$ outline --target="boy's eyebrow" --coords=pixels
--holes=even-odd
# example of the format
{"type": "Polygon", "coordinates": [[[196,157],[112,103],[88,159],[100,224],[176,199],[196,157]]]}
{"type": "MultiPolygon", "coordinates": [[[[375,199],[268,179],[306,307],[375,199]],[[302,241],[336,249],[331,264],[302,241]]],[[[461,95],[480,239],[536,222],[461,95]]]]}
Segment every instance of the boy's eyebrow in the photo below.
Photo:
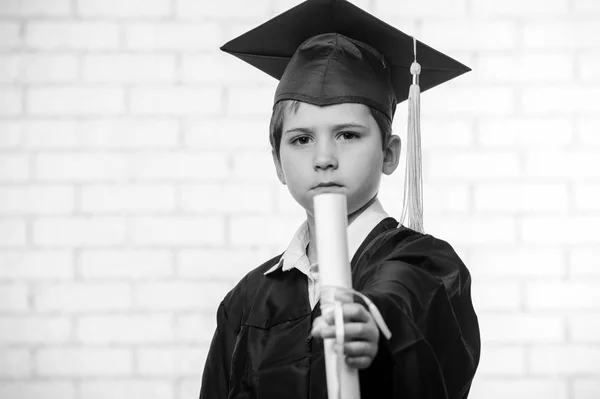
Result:
{"type": "MultiPolygon", "coordinates": [[[[368,129],[367,126],[361,125],[363,124],[353,123],[343,123],[345,124],[340,124],[332,126],[332,130],[337,131],[345,129],[353,128],[368,129]]],[[[283,134],[294,132],[311,133],[313,133],[313,130],[309,128],[299,127],[295,128],[293,128],[285,131],[283,134]]]]}

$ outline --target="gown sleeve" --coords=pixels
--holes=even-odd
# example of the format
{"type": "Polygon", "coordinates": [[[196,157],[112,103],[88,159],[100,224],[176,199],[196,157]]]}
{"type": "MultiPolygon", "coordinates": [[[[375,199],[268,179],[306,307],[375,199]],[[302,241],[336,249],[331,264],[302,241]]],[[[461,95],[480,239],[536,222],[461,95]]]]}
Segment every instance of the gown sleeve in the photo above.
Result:
{"type": "Polygon", "coordinates": [[[199,399],[227,399],[229,391],[229,380],[231,365],[231,360],[237,333],[229,323],[224,303],[221,303],[217,312],[217,327],[212,340],[204,368],[199,397],[199,399]]]}
{"type": "Polygon", "coordinates": [[[392,337],[388,341],[381,335],[379,351],[371,366],[361,374],[361,385],[373,386],[375,390],[388,390],[382,397],[404,397],[461,399],[466,398],[479,360],[480,342],[478,322],[472,304],[470,293],[470,274],[458,256],[448,244],[431,236],[410,237],[408,244],[387,251],[387,255],[365,269],[360,290],[374,302],[392,332],[392,337]]]}

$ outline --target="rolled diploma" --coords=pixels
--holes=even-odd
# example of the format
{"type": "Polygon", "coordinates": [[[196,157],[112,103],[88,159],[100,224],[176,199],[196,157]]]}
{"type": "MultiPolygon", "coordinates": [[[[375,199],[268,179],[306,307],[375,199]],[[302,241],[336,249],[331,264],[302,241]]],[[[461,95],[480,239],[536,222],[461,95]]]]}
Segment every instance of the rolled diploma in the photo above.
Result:
{"type": "MultiPolygon", "coordinates": [[[[316,235],[317,253],[319,268],[319,278],[321,286],[338,286],[351,289],[351,269],[348,258],[347,229],[347,211],[346,196],[342,194],[330,193],[317,195],[313,198],[316,235]]],[[[335,338],[324,339],[324,350],[326,367],[328,395],[329,399],[360,399],[358,370],[350,367],[345,363],[345,359],[338,359],[338,354],[334,351],[335,338]],[[338,374],[340,379],[338,393],[338,374]],[[341,370],[336,369],[341,364],[341,370]]],[[[333,306],[321,303],[322,314],[333,311],[333,306]]],[[[352,300],[351,295],[347,301],[352,300]]]]}

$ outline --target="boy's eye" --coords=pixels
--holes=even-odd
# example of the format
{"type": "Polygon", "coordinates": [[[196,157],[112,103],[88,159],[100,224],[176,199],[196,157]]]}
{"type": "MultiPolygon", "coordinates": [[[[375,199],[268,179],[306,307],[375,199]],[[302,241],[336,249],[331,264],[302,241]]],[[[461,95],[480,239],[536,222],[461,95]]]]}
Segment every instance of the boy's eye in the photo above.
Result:
{"type": "Polygon", "coordinates": [[[360,137],[359,134],[353,132],[347,131],[343,132],[341,132],[338,137],[339,137],[345,140],[352,140],[356,139],[360,137]]]}
{"type": "Polygon", "coordinates": [[[300,136],[291,140],[290,143],[294,145],[305,145],[309,143],[311,139],[307,136],[300,136]]]}

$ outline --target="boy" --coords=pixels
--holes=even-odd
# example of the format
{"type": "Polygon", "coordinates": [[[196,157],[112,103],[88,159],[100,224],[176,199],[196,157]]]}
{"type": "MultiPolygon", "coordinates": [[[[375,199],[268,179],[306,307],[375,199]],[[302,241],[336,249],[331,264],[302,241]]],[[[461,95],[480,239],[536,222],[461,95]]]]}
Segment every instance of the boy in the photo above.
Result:
{"type": "MultiPolygon", "coordinates": [[[[222,47],[279,79],[270,129],[273,159],[279,180],[286,185],[294,199],[306,210],[307,218],[292,239],[286,251],[248,273],[224,299],[217,312],[217,327],[204,370],[200,398],[327,398],[322,339],[335,336],[332,315],[320,316],[318,273],[312,198],[318,193],[333,192],[346,194],[348,207],[348,238],[353,288],[368,297],[375,304],[393,335],[389,340],[379,333],[372,315],[360,302],[343,305],[345,340],[343,349],[349,366],[359,369],[361,398],[466,398],[478,363],[480,346],[478,322],[470,299],[470,273],[447,243],[403,226],[386,214],[377,198],[381,174],[391,174],[398,165],[401,145],[399,137],[391,134],[391,123],[397,103],[406,99],[408,89],[401,76],[412,61],[412,51],[403,51],[406,44],[412,50],[412,39],[343,0],[309,0],[222,47]]],[[[426,89],[467,71],[465,67],[420,43],[419,50],[425,71],[438,70],[424,75],[422,86],[426,89]]]]}

